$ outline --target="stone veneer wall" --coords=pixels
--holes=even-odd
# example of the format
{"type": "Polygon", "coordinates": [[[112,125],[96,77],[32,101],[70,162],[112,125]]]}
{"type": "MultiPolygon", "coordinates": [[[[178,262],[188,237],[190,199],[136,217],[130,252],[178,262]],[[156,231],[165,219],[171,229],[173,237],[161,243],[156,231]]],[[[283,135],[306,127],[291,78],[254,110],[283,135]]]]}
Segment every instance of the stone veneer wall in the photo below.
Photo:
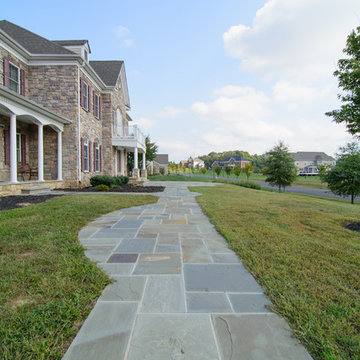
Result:
{"type": "MultiPolygon", "coordinates": [[[[58,114],[72,121],[72,123],[64,126],[63,139],[63,178],[67,186],[77,187],[78,183],[78,87],[77,83],[78,75],[78,68],[74,65],[55,65],[47,66],[33,66],[29,67],[28,76],[27,97],[32,100],[58,114]]],[[[56,149],[57,149],[57,141],[54,137],[56,149]]]]}
{"type": "MultiPolygon", "coordinates": [[[[0,85],[4,85],[4,79],[3,72],[4,68],[3,63],[3,58],[6,57],[10,60],[8,61],[13,64],[19,68],[25,70],[27,76],[28,68],[28,65],[27,65],[14,56],[6,50],[4,48],[0,47],[0,85]]],[[[25,88],[27,88],[27,77],[26,75],[25,78],[25,88]]],[[[25,96],[27,95],[25,92],[25,96]]]]}

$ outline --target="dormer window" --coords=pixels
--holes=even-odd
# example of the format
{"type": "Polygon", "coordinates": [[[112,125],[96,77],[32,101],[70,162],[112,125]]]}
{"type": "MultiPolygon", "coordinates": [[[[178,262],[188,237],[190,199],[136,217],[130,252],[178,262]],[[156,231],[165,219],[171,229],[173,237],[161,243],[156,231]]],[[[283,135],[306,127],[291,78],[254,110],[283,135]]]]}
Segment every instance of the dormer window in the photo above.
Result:
{"type": "Polygon", "coordinates": [[[84,50],[84,57],[86,62],[88,62],[88,51],[86,50],[84,50]]]}

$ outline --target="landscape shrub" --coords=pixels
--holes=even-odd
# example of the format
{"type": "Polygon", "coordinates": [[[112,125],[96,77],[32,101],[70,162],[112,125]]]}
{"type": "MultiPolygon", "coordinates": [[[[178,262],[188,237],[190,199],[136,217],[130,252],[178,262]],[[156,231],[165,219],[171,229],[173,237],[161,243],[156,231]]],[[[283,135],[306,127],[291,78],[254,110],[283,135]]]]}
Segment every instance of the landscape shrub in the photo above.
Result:
{"type": "Polygon", "coordinates": [[[215,180],[212,182],[228,184],[244,187],[259,190],[261,190],[261,186],[259,184],[249,181],[238,181],[220,180],[215,180]]]}
{"type": "Polygon", "coordinates": [[[116,184],[115,183],[114,177],[107,175],[97,175],[90,178],[90,182],[93,187],[95,187],[98,185],[107,185],[109,188],[112,184],[116,184]]]}
{"type": "Polygon", "coordinates": [[[106,185],[102,184],[100,184],[96,186],[96,189],[99,191],[109,191],[110,187],[106,185]]]}
{"type": "Polygon", "coordinates": [[[129,177],[127,176],[115,176],[114,179],[116,184],[118,185],[123,184],[127,184],[129,181],[129,177]]]}
{"type": "Polygon", "coordinates": [[[99,185],[106,185],[110,188],[114,185],[127,184],[129,180],[129,177],[125,176],[117,176],[101,175],[97,175],[90,178],[90,182],[93,187],[97,187],[99,185]]]}

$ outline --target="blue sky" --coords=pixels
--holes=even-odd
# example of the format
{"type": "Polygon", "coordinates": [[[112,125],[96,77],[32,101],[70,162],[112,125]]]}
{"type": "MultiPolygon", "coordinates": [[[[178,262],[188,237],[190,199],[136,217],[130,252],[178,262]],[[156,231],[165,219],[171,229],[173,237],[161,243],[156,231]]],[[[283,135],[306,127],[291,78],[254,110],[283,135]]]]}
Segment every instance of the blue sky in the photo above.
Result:
{"type": "Polygon", "coordinates": [[[53,1],[19,1],[1,4],[1,17],[51,40],[66,39],[89,39],[91,49],[90,60],[120,59],[125,61],[131,105],[130,117],[159,145],[159,153],[169,153],[170,159],[175,161],[209,153],[211,151],[242,150],[260,154],[268,150],[281,138],[292,151],[324,151],[332,155],[351,138],[343,126],[333,123],[323,113],[338,107],[336,79],[332,76],[350,30],[360,25],[360,2],[356,0],[271,0],[267,1],[253,0],[190,0],[53,1]]]}

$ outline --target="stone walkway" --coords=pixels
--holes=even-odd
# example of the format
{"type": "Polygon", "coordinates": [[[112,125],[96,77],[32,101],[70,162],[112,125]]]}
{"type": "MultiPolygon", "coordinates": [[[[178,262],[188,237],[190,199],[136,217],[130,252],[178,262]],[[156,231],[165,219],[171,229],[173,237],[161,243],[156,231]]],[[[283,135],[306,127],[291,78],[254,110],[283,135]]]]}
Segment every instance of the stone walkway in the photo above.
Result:
{"type": "Polygon", "coordinates": [[[106,288],[65,355],[66,360],[84,359],[89,360],[141,360],[145,359],[158,360],[210,360],[214,359],[275,360],[310,360],[310,356],[300,343],[291,336],[291,332],[285,321],[269,310],[270,303],[261,288],[227,245],[223,237],[219,235],[202,212],[195,199],[196,194],[189,191],[186,186],[214,186],[208,183],[166,183],[165,193],[158,193],[159,201],[155,204],[120,210],[104,216],[91,223],[80,232],[79,239],[87,250],[86,255],[93,260],[116,281],[106,288]]]}

